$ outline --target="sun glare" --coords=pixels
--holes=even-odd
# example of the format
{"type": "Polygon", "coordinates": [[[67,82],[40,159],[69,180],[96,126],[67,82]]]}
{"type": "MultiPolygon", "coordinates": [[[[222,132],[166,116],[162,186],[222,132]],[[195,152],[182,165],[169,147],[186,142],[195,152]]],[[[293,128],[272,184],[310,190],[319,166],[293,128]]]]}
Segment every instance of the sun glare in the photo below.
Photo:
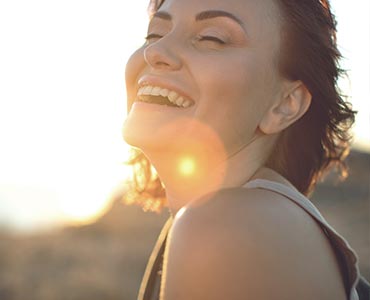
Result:
{"type": "MultiPolygon", "coordinates": [[[[112,162],[104,167],[100,166],[100,171],[88,173],[81,169],[81,174],[69,175],[71,177],[60,192],[59,207],[64,219],[71,223],[83,224],[92,222],[104,214],[109,207],[118,187],[122,185],[123,182],[129,178],[131,169],[122,163],[116,163],[112,162]]],[[[122,148],[122,157],[128,157],[128,147],[126,146],[122,148]]]]}
{"type": "MultiPolygon", "coordinates": [[[[1,46],[0,50],[0,97],[2,104],[0,111],[0,138],[1,142],[0,171],[0,223],[4,222],[2,215],[17,223],[24,224],[71,222],[84,223],[93,221],[109,208],[112,189],[131,176],[131,169],[123,164],[129,157],[129,148],[122,140],[121,127],[126,115],[125,90],[123,76],[125,63],[135,49],[142,45],[147,27],[147,16],[146,9],[148,1],[132,1],[128,10],[124,1],[114,1],[107,5],[100,1],[68,1],[62,5],[52,0],[45,6],[46,1],[21,1],[2,1],[0,5],[0,28],[10,28],[0,31],[1,46]]],[[[347,1],[332,0],[338,16],[340,44],[346,58],[343,69],[350,70],[351,86],[342,93],[351,95],[355,110],[359,111],[356,123],[355,136],[365,151],[370,151],[369,120],[369,50],[368,29],[368,16],[369,0],[361,0],[356,7],[347,1]],[[363,35],[353,34],[359,28],[365,30],[363,35]]],[[[182,159],[174,162],[175,171],[172,178],[192,192],[191,183],[211,180],[215,190],[223,183],[226,166],[215,175],[210,171],[215,162],[224,162],[227,158],[226,151],[217,133],[206,124],[194,124],[194,135],[188,140],[178,133],[184,128],[190,128],[188,119],[176,118],[161,129],[155,128],[159,136],[176,136],[173,142],[181,149],[182,159]]]]}
{"type": "Polygon", "coordinates": [[[190,176],[195,173],[196,168],[196,164],[194,159],[190,157],[186,157],[182,158],[179,165],[179,169],[180,173],[184,176],[190,176]]]}
{"type": "Polygon", "coordinates": [[[63,213],[65,217],[69,222],[76,223],[87,223],[91,222],[104,213],[105,209],[107,205],[106,201],[88,201],[90,200],[78,201],[63,201],[63,204],[61,208],[63,213]]]}

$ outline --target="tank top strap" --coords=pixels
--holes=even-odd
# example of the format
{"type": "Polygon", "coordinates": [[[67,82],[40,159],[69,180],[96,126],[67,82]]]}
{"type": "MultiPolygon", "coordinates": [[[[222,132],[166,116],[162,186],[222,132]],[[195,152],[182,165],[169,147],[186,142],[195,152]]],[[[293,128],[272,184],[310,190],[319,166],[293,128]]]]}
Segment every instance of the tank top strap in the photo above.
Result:
{"type": "Polygon", "coordinates": [[[162,272],[163,262],[163,258],[167,237],[173,221],[172,216],[166,222],[163,227],[148,261],[141,284],[139,290],[137,300],[158,300],[159,298],[161,278],[162,272]]]}
{"type": "Polygon", "coordinates": [[[356,290],[356,286],[360,276],[357,256],[355,252],[344,238],[338,233],[335,230],[325,219],[311,201],[296,189],[281,183],[264,179],[255,179],[246,183],[243,187],[246,188],[255,188],[268,190],[284,196],[292,201],[302,208],[316,220],[331,243],[337,256],[340,265],[346,286],[347,284],[349,300],[359,300],[356,290]]]}

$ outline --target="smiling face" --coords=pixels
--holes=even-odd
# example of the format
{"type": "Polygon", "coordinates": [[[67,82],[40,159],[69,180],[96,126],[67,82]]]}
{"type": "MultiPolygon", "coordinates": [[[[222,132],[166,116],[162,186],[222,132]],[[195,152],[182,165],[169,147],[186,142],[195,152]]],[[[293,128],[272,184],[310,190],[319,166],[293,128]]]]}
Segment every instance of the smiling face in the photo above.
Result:
{"type": "Polygon", "coordinates": [[[283,80],[279,74],[277,64],[280,45],[280,26],[278,9],[272,0],[191,0],[187,1],[175,0],[166,0],[151,20],[148,30],[147,42],[133,54],[127,65],[126,72],[127,96],[131,109],[124,125],[124,138],[130,144],[141,149],[145,152],[156,151],[170,151],[177,141],[188,141],[199,134],[203,127],[213,131],[219,138],[229,157],[248,144],[254,137],[260,122],[266,111],[281,94],[283,80]]]}

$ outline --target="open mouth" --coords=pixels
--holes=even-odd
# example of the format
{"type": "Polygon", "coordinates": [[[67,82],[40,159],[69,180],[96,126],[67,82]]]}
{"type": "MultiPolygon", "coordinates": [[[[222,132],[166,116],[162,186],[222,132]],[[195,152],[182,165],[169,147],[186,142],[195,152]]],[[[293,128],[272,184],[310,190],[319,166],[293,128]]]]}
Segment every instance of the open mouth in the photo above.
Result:
{"type": "Polygon", "coordinates": [[[137,97],[138,101],[140,101],[154,104],[165,105],[173,107],[183,108],[187,108],[195,104],[191,99],[187,99],[180,95],[176,92],[162,87],[146,85],[142,87],[138,90],[137,97]]]}
{"type": "Polygon", "coordinates": [[[146,95],[140,95],[142,96],[138,96],[138,100],[144,102],[155,104],[164,105],[175,107],[180,107],[171,102],[169,100],[167,97],[158,96],[146,95]]]}

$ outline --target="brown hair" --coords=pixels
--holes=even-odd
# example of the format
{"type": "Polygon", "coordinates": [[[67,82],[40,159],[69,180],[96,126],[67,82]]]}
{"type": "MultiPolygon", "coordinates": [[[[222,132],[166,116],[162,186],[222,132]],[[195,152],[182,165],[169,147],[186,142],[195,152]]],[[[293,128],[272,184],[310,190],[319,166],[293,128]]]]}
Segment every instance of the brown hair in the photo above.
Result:
{"type": "MultiPolygon", "coordinates": [[[[266,162],[266,166],[273,169],[285,177],[301,192],[307,195],[311,192],[320,178],[335,165],[340,172],[343,179],[346,175],[347,168],[344,161],[349,152],[349,143],[351,138],[349,130],[354,121],[355,113],[341,95],[337,86],[337,80],[345,72],[339,68],[340,51],[338,51],[336,39],[336,22],[327,0],[275,0],[280,9],[282,20],[281,40],[282,40],[279,58],[279,70],[284,77],[293,80],[300,80],[306,85],[312,96],[312,101],[310,107],[303,117],[283,131],[280,135],[273,153],[266,162]]],[[[144,205],[145,209],[159,210],[165,203],[165,193],[158,176],[154,173],[149,161],[139,150],[134,149],[132,158],[128,163],[134,166],[134,182],[133,193],[130,199],[136,198],[135,202],[144,205]]],[[[152,0],[149,6],[149,14],[155,12],[164,1],[152,0]]]]}
{"type": "Polygon", "coordinates": [[[349,130],[354,122],[355,113],[341,95],[337,86],[337,80],[345,72],[339,68],[340,51],[338,51],[336,39],[336,22],[327,0],[276,0],[282,15],[283,24],[281,32],[282,40],[279,67],[281,73],[284,77],[294,80],[300,80],[306,85],[312,96],[312,101],[310,107],[304,116],[281,133],[280,137],[276,144],[274,155],[270,157],[266,165],[286,177],[298,190],[307,195],[312,191],[318,181],[331,167],[336,166],[344,179],[347,169],[344,160],[349,152],[349,143],[351,138],[349,130]]]}

